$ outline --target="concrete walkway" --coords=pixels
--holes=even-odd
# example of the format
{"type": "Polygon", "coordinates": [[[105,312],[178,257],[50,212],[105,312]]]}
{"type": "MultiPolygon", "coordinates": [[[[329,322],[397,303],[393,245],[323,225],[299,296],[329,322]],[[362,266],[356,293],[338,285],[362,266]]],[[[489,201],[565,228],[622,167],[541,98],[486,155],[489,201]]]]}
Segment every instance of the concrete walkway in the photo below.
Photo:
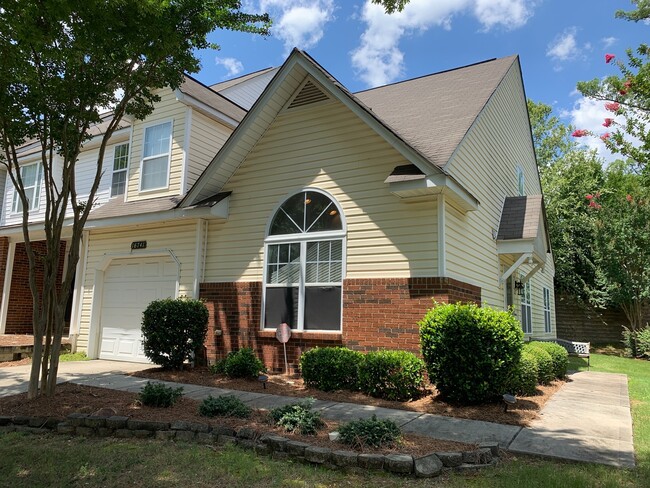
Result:
{"type": "MultiPolygon", "coordinates": [[[[320,410],[323,418],[339,421],[346,421],[371,417],[374,413],[379,418],[391,418],[404,431],[444,440],[472,443],[495,441],[503,448],[513,452],[627,467],[635,466],[632,439],[632,427],[626,376],[602,373],[582,372],[571,375],[571,381],[547,403],[540,415],[540,419],[528,428],[363,405],[316,400],[313,408],[320,410]]],[[[83,362],[61,363],[59,382],[70,381],[79,384],[138,393],[148,380],[121,374],[148,368],[152,365],[95,360],[83,362]]],[[[199,400],[211,396],[230,394],[237,396],[252,407],[269,409],[295,402],[297,398],[271,395],[261,392],[246,392],[184,384],[184,395],[199,400]]],[[[26,391],[29,367],[0,368],[0,397],[26,391]]],[[[177,382],[167,384],[178,386],[177,382]]]]}
{"type": "Polygon", "coordinates": [[[570,381],[549,400],[541,412],[540,418],[532,423],[530,427],[521,430],[509,446],[508,451],[624,467],[635,467],[632,424],[627,379],[627,375],[593,372],[578,372],[570,375],[570,381]]]}

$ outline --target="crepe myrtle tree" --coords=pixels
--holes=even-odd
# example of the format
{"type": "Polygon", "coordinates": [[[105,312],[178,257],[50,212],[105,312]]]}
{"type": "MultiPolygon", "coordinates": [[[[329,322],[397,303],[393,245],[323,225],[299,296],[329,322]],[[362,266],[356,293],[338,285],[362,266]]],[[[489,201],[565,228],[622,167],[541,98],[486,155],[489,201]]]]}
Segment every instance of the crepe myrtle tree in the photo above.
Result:
{"type": "Polygon", "coordinates": [[[640,176],[633,171],[628,164],[619,161],[609,166],[602,191],[586,194],[583,201],[592,215],[595,233],[592,244],[596,266],[596,288],[598,294],[592,294],[592,301],[597,305],[605,306],[611,304],[620,306],[634,331],[643,327],[644,309],[650,302],[650,220],[650,202],[647,189],[643,184],[640,176]]]}
{"type": "MultiPolygon", "coordinates": [[[[621,61],[615,54],[607,53],[604,58],[606,63],[618,67],[619,74],[609,76],[603,79],[597,79],[578,83],[577,87],[584,97],[603,101],[603,129],[600,134],[594,134],[587,130],[579,128],[572,133],[576,137],[591,135],[599,136],[610,150],[634,161],[639,169],[650,178],[650,46],[642,44],[635,49],[627,49],[625,61],[621,61]]],[[[637,8],[629,12],[623,11],[616,12],[616,17],[636,22],[650,20],[650,2],[646,0],[631,0],[637,8]]]]}
{"type": "Polygon", "coordinates": [[[103,171],[102,164],[107,143],[126,115],[140,120],[152,112],[154,103],[160,99],[155,90],[165,87],[179,88],[185,74],[200,69],[195,50],[219,47],[207,42],[207,35],[218,28],[267,35],[270,25],[269,15],[243,13],[237,0],[113,0],[109,1],[45,0],[13,0],[0,3],[0,160],[16,189],[29,268],[29,285],[33,299],[34,350],[28,394],[31,399],[41,394],[52,395],[55,389],[65,312],[78,260],[82,230],[92,208],[103,171]],[[20,147],[32,143],[37,150],[44,193],[44,222],[30,232],[29,217],[30,201],[29,185],[20,167],[20,147]],[[75,168],[81,149],[91,138],[91,130],[101,122],[103,129],[94,139],[100,142],[92,187],[82,202],[77,195],[75,168]],[[64,230],[69,237],[63,282],[57,284],[57,271],[61,263],[59,251],[64,230]],[[47,253],[38,254],[33,244],[35,240],[45,240],[47,253]],[[40,268],[43,273],[42,284],[37,283],[35,271],[40,268]],[[112,112],[105,116],[106,107],[112,107],[112,112]]]}

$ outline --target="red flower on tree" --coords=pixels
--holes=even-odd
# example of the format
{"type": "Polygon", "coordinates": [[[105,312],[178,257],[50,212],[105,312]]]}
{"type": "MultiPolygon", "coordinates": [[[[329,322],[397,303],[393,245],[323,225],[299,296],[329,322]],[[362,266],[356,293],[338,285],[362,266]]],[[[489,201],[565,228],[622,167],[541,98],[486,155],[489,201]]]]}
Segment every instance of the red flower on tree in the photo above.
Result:
{"type": "Polygon", "coordinates": [[[583,137],[589,134],[590,133],[586,130],[582,129],[576,129],[572,134],[573,137],[583,137]]]}
{"type": "Polygon", "coordinates": [[[633,197],[629,194],[627,194],[626,199],[628,202],[632,203],[633,199],[633,197]]]}
{"type": "Polygon", "coordinates": [[[615,112],[619,110],[620,106],[621,105],[617,102],[607,102],[609,103],[605,103],[605,108],[609,111],[615,112]]]}
{"type": "Polygon", "coordinates": [[[600,136],[600,138],[603,142],[610,138],[611,136],[611,135],[608,131],[600,136]]]}
{"type": "Polygon", "coordinates": [[[611,54],[605,54],[605,61],[607,64],[611,62],[615,57],[615,55],[611,54]]]}
{"type": "Polygon", "coordinates": [[[604,122],[602,125],[605,127],[610,127],[614,120],[613,118],[606,118],[605,117],[604,122]]]}
{"type": "Polygon", "coordinates": [[[592,194],[588,194],[584,197],[588,200],[592,200],[594,198],[592,194]]]}

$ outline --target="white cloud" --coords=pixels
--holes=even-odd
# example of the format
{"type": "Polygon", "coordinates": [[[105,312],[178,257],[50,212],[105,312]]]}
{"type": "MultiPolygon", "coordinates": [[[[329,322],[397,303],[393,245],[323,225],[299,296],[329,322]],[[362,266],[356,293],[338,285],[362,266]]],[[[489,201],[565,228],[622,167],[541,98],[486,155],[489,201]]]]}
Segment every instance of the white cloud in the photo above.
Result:
{"type": "Polygon", "coordinates": [[[215,63],[222,66],[226,68],[227,72],[226,77],[232,77],[237,75],[242,72],[244,68],[241,62],[235,58],[229,57],[215,57],[215,63]]]}
{"type": "Polygon", "coordinates": [[[566,61],[576,59],[579,55],[578,43],[576,39],[577,30],[575,27],[571,27],[560,34],[549,44],[546,55],[558,61],[566,61]]]}
{"type": "Polygon", "coordinates": [[[592,50],[592,43],[586,42],[581,45],[578,40],[578,29],[575,27],[569,27],[555,37],[553,41],[549,43],[546,55],[554,61],[554,71],[561,71],[564,63],[571,61],[586,59],[586,54],[592,50]]]}
{"type": "Polygon", "coordinates": [[[535,6],[535,2],[520,0],[475,0],[474,14],[487,31],[496,26],[501,26],[510,29],[514,29],[524,26],[532,14],[532,10],[535,6]]]}
{"type": "Polygon", "coordinates": [[[366,29],[362,35],[359,47],[351,53],[352,63],[362,80],[369,86],[377,86],[391,82],[400,76],[404,69],[404,55],[398,46],[403,36],[425,31],[433,27],[438,27],[449,30],[452,26],[452,19],[455,15],[468,14],[474,15],[485,31],[498,27],[506,29],[515,29],[525,24],[532,14],[532,10],[536,2],[523,0],[438,0],[434,2],[430,0],[411,0],[402,11],[388,16],[381,7],[366,0],[361,15],[361,20],[366,23],[366,29]]]}
{"type": "Polygon", "coordinates": [[[605,49],[610,47],[616,43],[619,40],[615,37],[609,36],[611,37],[606,37],[601,39],[601,43],[602,42],[605,49]]]}
{"type": "Polygon", "coordinates": [[[304,50],[315,46],[323,37],[326,24],[333,19],[334,5],[334,0],[260,0],[256,2],[251,1],[246,4],[247,8],[259,12],[268,12],[273,21],[272,35],[283,42],[285,49],[285,56],[294,46],[304,50]]]}

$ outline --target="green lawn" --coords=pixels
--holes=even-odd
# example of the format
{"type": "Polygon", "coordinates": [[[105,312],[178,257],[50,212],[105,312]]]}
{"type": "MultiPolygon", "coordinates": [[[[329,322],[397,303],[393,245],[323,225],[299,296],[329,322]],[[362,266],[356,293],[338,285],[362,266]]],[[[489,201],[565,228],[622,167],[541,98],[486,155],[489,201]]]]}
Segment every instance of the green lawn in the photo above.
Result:
{"type": "MultiPolygon", "coordinates": [[[[290,462],[279,462],[234,448],[217,450],[202,446],[144,441],[73,438],[52,435],[39,437],[17,434],[0,434],[0,486],[15,487],[99,486],[124,487],[228,486],[291,487],[331,486],[336,487],[371,486],[375,488],[405,486],[418,488],[432,485],[457,487],[572,487],[650,487],[650,362],[595,354],[591,359],[592,371],[627,373],[629,380],[638,468],[634,470],[624,470],[602,466],[566,463],[521,457],[514,458],[494,469],[485,470],[474,476],[449,476],[433,481],[407,479],[381,474],[347,474],[290,462]]],[[[586,364],[575,360],[573,367],[586,368],[586,364]]]]}

